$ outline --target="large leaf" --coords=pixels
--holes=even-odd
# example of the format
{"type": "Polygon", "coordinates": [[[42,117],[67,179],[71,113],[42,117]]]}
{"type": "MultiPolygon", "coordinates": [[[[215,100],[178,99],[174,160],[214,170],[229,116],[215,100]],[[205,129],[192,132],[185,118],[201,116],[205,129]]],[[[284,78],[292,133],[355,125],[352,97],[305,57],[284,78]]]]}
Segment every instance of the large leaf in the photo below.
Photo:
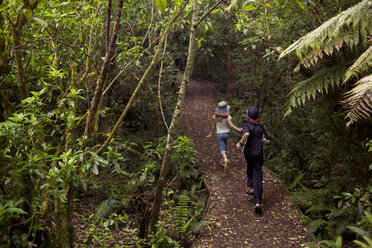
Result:
{"type": "Polygon", "coordinates": [[[167,6],[167,4],[166,0],[156,0],[156,4],[162,13],[164,14],[167,6]]]}

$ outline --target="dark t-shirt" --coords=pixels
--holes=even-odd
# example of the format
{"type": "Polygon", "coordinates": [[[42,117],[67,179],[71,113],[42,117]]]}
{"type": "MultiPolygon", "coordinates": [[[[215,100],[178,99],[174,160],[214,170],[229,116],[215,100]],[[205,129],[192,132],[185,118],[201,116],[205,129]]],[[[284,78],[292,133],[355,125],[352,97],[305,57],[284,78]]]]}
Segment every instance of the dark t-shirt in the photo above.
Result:
{"type": "Polygon", "coordinates": [[[258,124],[258,125],[247,122],[248,123],[244,123],[242,132],[243,134],[247,133],[251,134],[248,137],[248,138],[244,147],[244,153],[247,155],[252,156],[259,155],[263,154],[263,145],[262,138],[269,139],[269,137],[264,127],[258,124]]]}

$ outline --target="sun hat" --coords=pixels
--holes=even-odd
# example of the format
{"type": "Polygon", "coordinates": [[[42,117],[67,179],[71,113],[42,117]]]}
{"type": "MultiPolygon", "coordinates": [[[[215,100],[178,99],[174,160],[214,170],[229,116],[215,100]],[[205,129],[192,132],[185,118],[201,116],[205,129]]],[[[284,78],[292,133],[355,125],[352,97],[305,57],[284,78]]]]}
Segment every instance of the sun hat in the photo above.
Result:
{"type": "Polygon", "coordinates": [[[218,103],[218,107],[216,108],[216,112],[221,113],[225,113],[229,111],[230,110],[230,106],[224,101],[221,101],[218,103]]]}
{"type": "Polygon", "coordinates": [[[258,118],[259,114],[259,112],[257,108],[255,107],[250,107],[247,111],[247,115],[249,118],[254,120],[258,118]]]}

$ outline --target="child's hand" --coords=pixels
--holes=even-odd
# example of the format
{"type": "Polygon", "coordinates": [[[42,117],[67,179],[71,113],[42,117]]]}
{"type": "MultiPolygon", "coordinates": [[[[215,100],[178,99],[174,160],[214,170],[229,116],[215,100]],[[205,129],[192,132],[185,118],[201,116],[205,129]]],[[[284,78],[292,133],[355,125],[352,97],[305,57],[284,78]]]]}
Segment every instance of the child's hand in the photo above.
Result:
{"type": "Polygon", "coordinates": [[[242,133],[243,132],[243,128],[239,128],[239,132],[242,133]]]}
{"type": "Polygon", "coordinates": [[[240,142],[239,141],[236,145],[237,148],[241,148],[240,142]]]}
{"type": "Polygon", "coordinates": [[[209,134],[204,138],[210,138],[212,135],[213,134],[209,134]]]}

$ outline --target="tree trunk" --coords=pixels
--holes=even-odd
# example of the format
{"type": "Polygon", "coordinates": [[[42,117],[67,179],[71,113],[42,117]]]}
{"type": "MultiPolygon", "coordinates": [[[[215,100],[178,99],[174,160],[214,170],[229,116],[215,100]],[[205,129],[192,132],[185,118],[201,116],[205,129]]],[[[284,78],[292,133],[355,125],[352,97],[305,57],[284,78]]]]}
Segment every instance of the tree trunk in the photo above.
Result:
{"type": "Polygon", "coordinates": [[[158,220],[164,186],[165,186],[166,177],[169,170],[170,164],[170,157],[172,152],[174,140],[180,117],[181,110],[183,105],[186,93],[187,86],[190,80],[192,73],[194,64],[195,54],[195,34],[197,26],[198,1],[193,1],[193,13],[191,25],[189,46],[188,50],[188,54],[186,66],[181,85],[177,102],[175,109],[173,113],[172,120],[170,126],[168,130],[167,141],[164,156],[155,194],[155,198],[153,207],[152,211],[151,220],[150,224],[151,232],[156,233],[156,224],[158,220]]]}
{"type": "Polygon", "coordinates": [[[91,106],[89,110],[86,124],[84,132],[84,136],[88,139],[94,129],[100,104],[103,93],[103,89],[106,79],[111,59],[112,59],[114,49],[117,38],[120,25],[120,21],[122,12],[123,0],[119,0],[118,4],[117,9],[115,24],[110,42],[105,57],[98,80],[97,81],[97,85],[94,94],[91,106]]]}
{"type": "Polygon", "coordinates": [[[151,73],[152,71],[159,62],[160,58],[160,54],[168,33],[170,29],[175,22],[178,18],[187,4],[189,0],[185,0],[181,5],[178,11],[177,12],[167,24],[167,28],[166,29],[161,36],[161,39],[158,45],[155,53],[149,66],[143,75],[138,84],[121,115],[117,121],[113,129],[108,137],[105,141],[104,143],[96,153],[99,155],[104,151],[109,144],[113,136],[117,130],[120,126],[129,110],[141,87],[147,78],[151,73]]]}
{"type": "Polygon", "coordinates": [[[41,0],[35,0],[32,4],[28,1],[24,1],[24,5],[18,15],[16,24],[11,22],[12,26],[12,36],[13,48],[15,56],[15,59],[17,67],[17,80],[18,86],[20,91],[21,99],[24,99],[28,97],[27,84],[26,82],[24,69],[22,55],[22,50],[20,49],[22,33],[22,29],[26,23],[27,19],[23,12],[25,12],[22,10],[30,10],[32,11],[37,7],[41,0]]]}

